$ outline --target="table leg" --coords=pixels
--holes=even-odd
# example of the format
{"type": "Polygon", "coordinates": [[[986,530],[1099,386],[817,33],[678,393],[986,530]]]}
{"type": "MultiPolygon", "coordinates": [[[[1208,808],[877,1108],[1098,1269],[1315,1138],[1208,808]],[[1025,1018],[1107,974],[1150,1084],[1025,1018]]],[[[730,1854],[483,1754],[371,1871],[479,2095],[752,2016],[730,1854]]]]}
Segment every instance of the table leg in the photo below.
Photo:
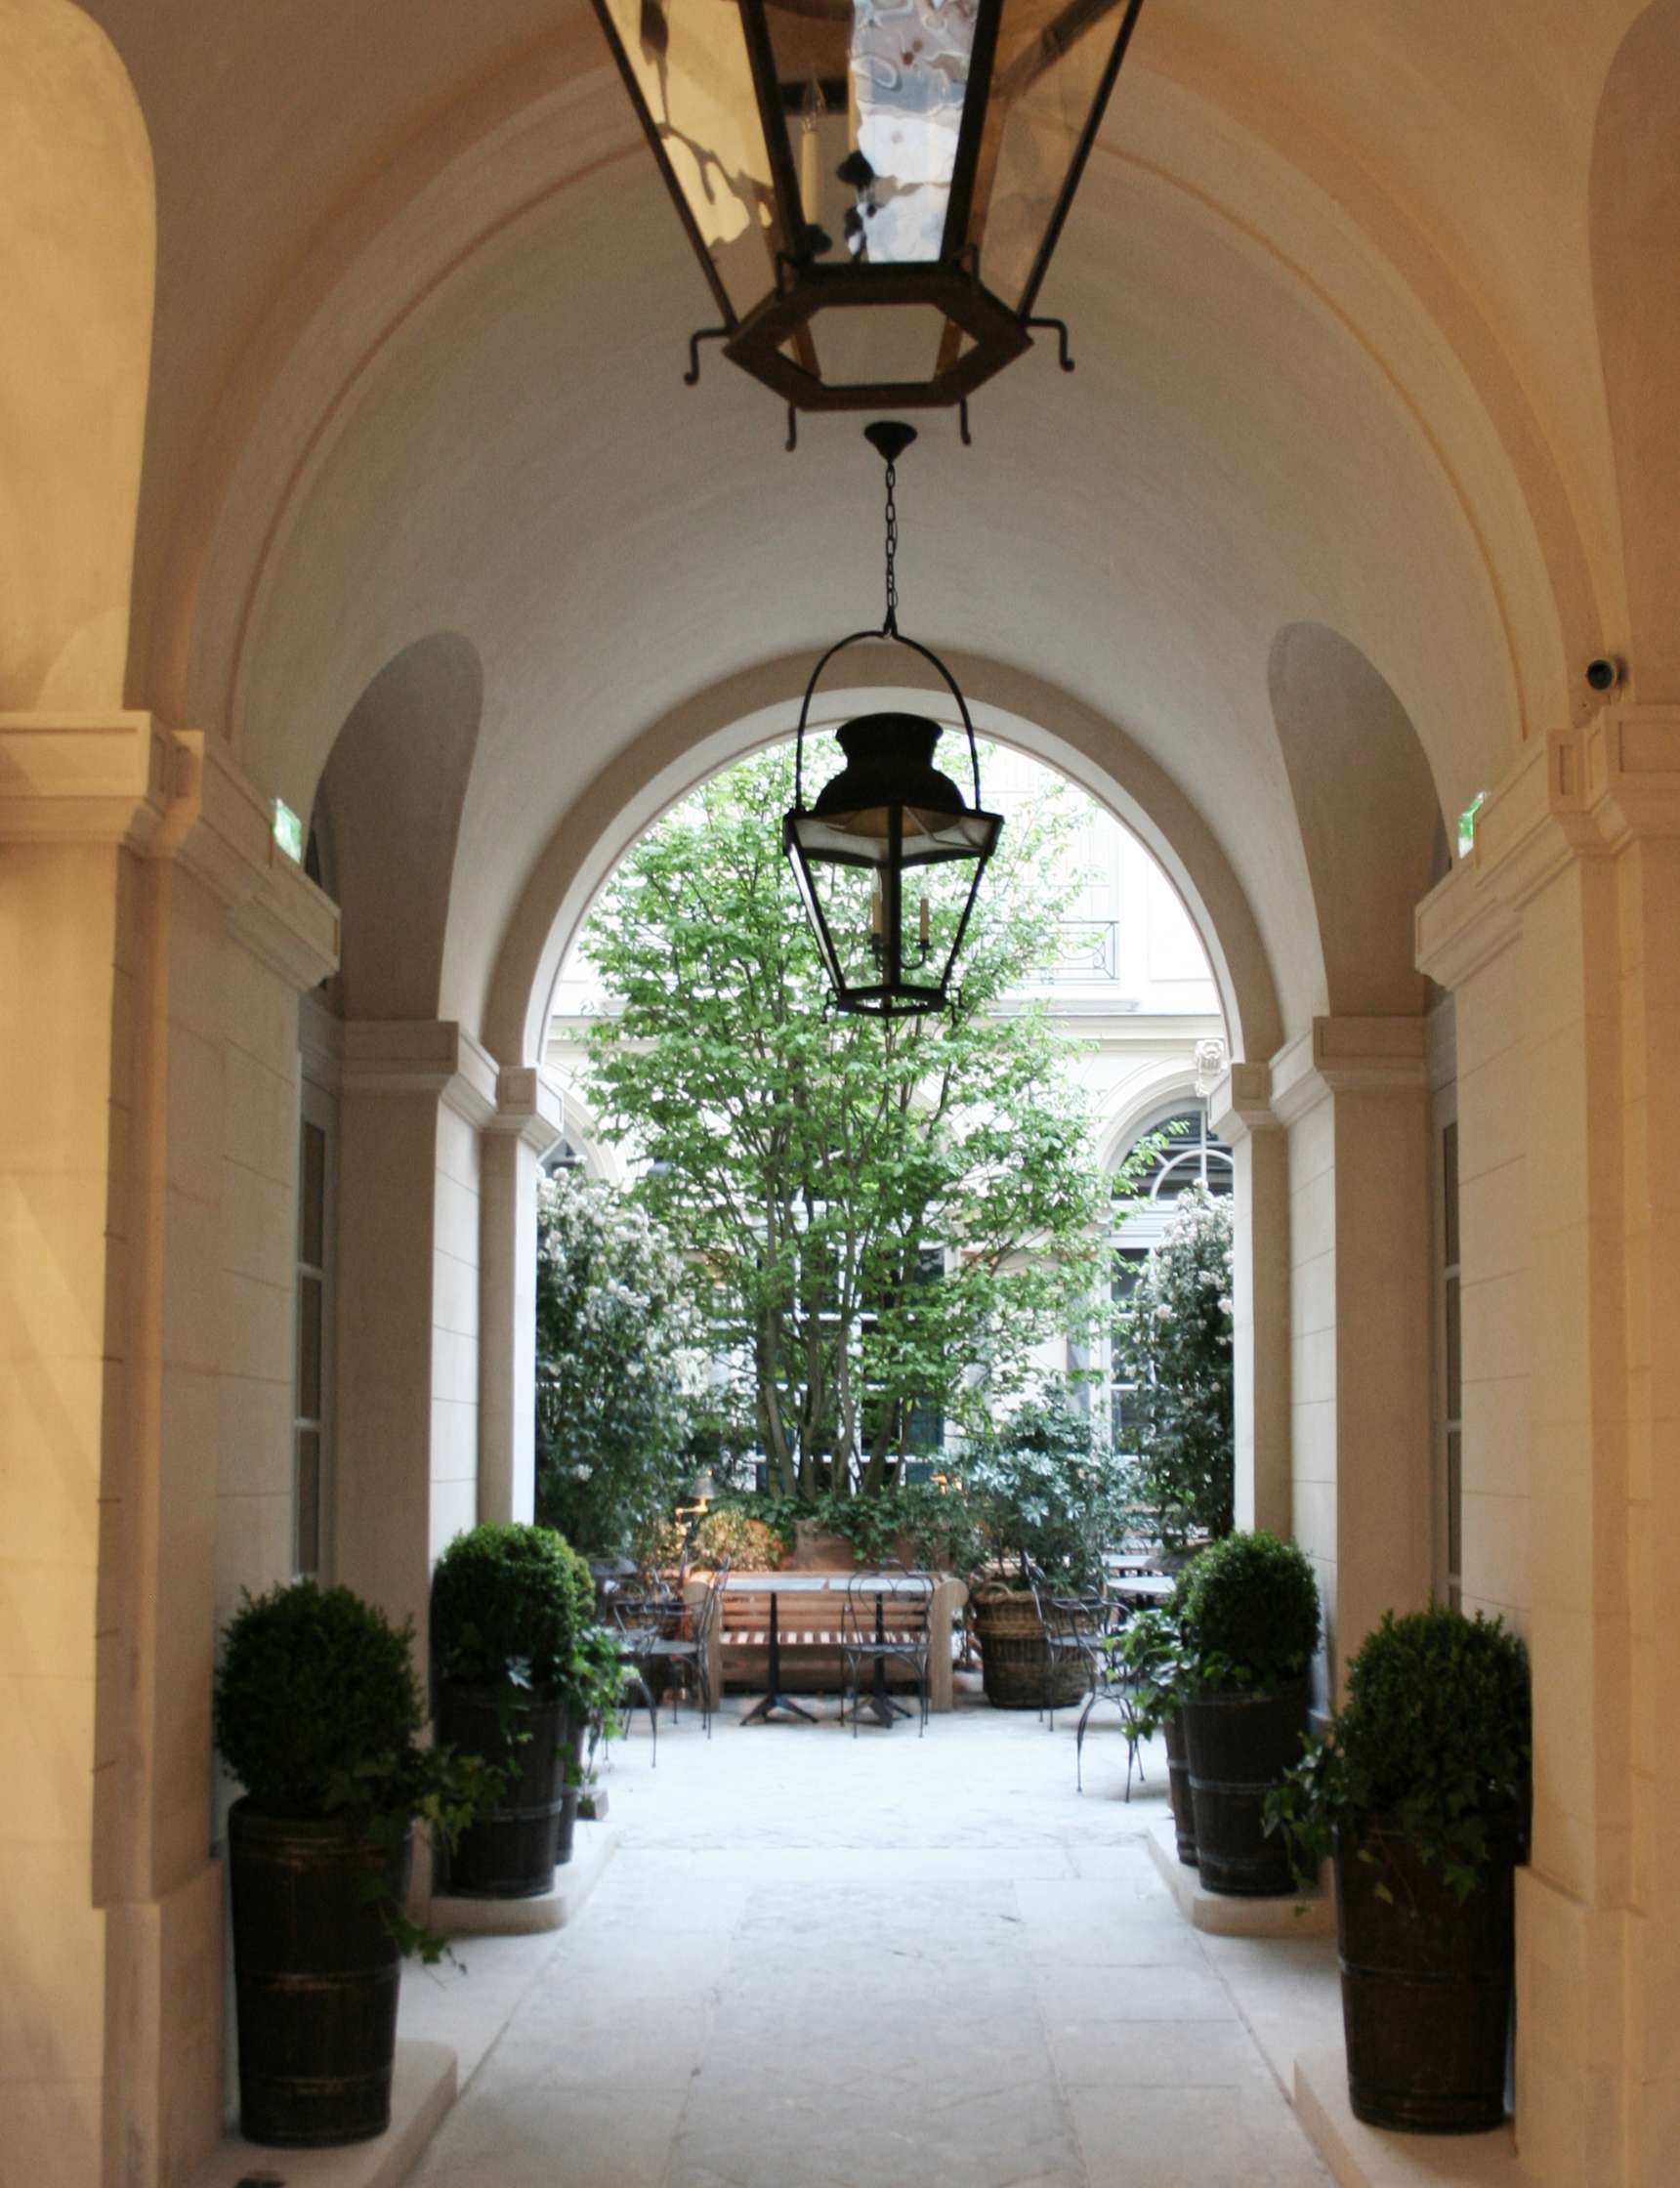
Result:
{"type": "MultiPolygon", "coordinates": [[[[878,1722],[889,1728],[898,1717],[908,1717],[912,1712],[894,1702],[888,1690],[884,1657],[878,1654],[875,1658],[871,1705],[878,1722]]],[[[875,1640],[878,1648],[884,1644],[884,1597],[878,1592],[875,1597],[875,1640]]]]}
{"type": "Polygon", "coordinates": [[[813,1713],[783,1696],[779,1688],[780,1673],[777,1598],[774,1589],[770,1594],[767,1659],[767,1693],[741,1720],[743,1725],[767,1721],[772,1711],[779,1708],[813,1723],[817,1721],[813,1713]]]}

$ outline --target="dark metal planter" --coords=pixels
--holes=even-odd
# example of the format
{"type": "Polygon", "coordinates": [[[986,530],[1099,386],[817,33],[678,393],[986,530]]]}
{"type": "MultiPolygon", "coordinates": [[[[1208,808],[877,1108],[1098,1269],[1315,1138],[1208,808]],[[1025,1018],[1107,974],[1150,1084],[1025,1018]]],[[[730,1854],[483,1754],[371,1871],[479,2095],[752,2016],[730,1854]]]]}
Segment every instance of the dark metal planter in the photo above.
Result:
{"type": "Polygon", "coordinates": [[[238,2038],[241,2133],[252,2143],[283,2147],[334,2146],[379,2136],[389,2125],[399,1990],[399,1949],[385,1927],[385,1913],[406,1896],[412,1834],[398,1853],[372,1843],[343,1820],[266,1815],[243,1798],[230,1812],[229,1830],[238,2038]]]}
{"type": "MultiPolygon", "coordinates": [[[[540,1896],[551,1890],[560,1854],[560,1842],[567,1819],[568,1731],[565,1704],[513,1689],[482,1688],[439,1682],[434,1719],[440,1744],[479,1756],[509,1773],[496,1808],[460,1834],[439,1864],[439,1890],[453,1896],[503,1899],[540,1896]]],[[[575,1821],[576,1787],[571,1788],[570,1816],[575,1821]]]]}
{"type": "Polygon", "coordinates": [[[1285,1896],[1295,1888],[1289,1850],[1281,1833],[1265,1834],[1262,1810],[1266,1792],[1302,1754],[1301,1738],[1307,1723],[1308,1688],[1304,1678],[1282,1688],[1257,1692],[1236,1689],[1201,1694],[1185,1704],[1184,1716],[1198,1869],[1201,1880],[1211,1891],[1238,1896],[1285,1896]]]}
{"type": "Polygon", "coordinates": [[[1177,1858],[1182,1865],[1196,1867],[1198,1861],[1194,1806],[1189,1778],[1189,1766],[1182,1710],[1176,1710],[1163,1721],[1162,1729],[1168,1763],[1170,1803],[1175,1828],[1177,1858]]]}
{"type": "Polygon", "coordinates": [[[1335,1851],[1338,1933],[1351,2110],[1358,2119],[1375,2126],[1420,2133],[1468,2133],[1490,2131],[1502,2124],[1514,1974],[1514,1850],[1461,1905],[1434,1868],[1422,1864],[1411,1841],[1372,1826],[1356,1845],[1338,1832],[1335,1851]],[[1392,1906],[1377,1895],[1380,1882],[1394,1895],[1392,1906]],[[1376,1858],[1370,1863],[1358,1858],[1361,1844],[1376,1858]]]}

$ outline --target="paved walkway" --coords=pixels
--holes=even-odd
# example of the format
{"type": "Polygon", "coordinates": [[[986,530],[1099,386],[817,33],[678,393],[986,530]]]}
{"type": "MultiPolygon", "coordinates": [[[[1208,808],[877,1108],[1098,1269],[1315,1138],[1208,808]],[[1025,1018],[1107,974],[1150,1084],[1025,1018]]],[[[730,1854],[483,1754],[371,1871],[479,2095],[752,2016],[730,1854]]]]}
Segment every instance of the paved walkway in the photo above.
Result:
{"type": "Polygon", "coordinates": [[[608,1784],[624,1843],[581,1921],[540,1950],[533,1981],[414,2177],[427,2188],[1321,2188],[1325,2181],[1255,2037],[1265,2011],[1323,2012],[1323,1950],[1205,1939],[1186,1926],[1156,1876],[1143,1833],[1163,1808],[1157,1755],[1148,1796],[1122,1804],[1123,1745],[1112,1730],[1087,1741],[1087,1793],[1074,1794],[1071,1716],[1048,1733],[1032,1716],[964,1705],[917,1739],[912,1725],[852,1737],[831,1722],[741,1728],[735,1699],[708,1744],[691,1721],[661,1723],[657,1770],[650,1770],[646,1727],[616,1750],[608,1784]]]}

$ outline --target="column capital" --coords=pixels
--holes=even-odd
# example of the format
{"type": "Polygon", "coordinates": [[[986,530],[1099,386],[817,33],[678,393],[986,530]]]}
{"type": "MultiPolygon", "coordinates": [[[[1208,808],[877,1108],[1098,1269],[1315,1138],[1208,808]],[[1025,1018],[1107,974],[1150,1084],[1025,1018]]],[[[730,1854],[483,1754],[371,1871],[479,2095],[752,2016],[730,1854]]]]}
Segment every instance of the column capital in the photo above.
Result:
{"type": "Polygon", "coordinates": [[[1272,1110],[1281,1122],[1291,1125],[1325,1099],[1344,1092],[1407,1095],[1423,1091],[1427,1087],[1426,1030],[1422,1017],[1316,1017],[1308,1031],[1279,1051],[1270,1064],[1272,1110]]]}
{"type": "Polygon", "coordinates": [[[142,857],[179,862],[227,908],[233,933],[258,956],[303,990],[336,970],[339,951],[338,910],[273,840],[270,807],[219,738],[171,729],[147,711],[117,711],[105,715],[0,714],[0,842],[47,844],[105,843],[126,848],[142,857]]]}
{"type": "Polygon", "coordinates": [[[434,1096],[480,1131],[488,1128],[498,1108],[498,1070],[488,1052],[455,1021],[350,1020],[343,1025],[342,1085],[346,1095],[434,1096]]]}
{"type": "Polygon", "coordinates": [[[1415,957],[1419,968],[1449,989],[1458,986],[1516,939],[1524,905],[1575,861],[1613,856],[1633,840],[1680,836],[1680,707],[1652,705],[1607,708],[1579,729],[1552,732],[1529,744],[1478,812],[1472,852],[1421,903],[1415,916],[1415,957]]]}
{"type": "Polygon", "coordinates": [[[497,1110],[484,1128],[491,1133],[518,1136],[540,1157],[549,1153],[564,1138],[564,1099],[561,1090],[535,1066],[504,1066],[497,1077],[497,1110]]]}
{"type": "Polygon", "coordinates": [[[1250,1135],[1279,1128],[1280,1121],[1272,1106],[1272,1068],[1264,1062],[1233,1060],[1207,1092],[1207,1122],[1216,1135],[1234,1146],[1250,1135]]]}

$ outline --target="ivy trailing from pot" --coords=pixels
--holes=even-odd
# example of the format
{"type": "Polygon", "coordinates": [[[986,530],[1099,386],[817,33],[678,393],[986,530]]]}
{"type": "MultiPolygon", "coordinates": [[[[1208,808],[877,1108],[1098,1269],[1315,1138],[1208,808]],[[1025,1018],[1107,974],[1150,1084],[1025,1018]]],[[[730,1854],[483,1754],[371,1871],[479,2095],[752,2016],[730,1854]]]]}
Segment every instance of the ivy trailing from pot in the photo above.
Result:
{"type": "Polygon", "coordinates": [[[1439,1608],[1402,1618],[1387,1614],[1350,1664],[1347,1703],[1267,1799],[1267,1818],[1303,1869],[1334,1854],[1352,2108],[1369,2124],[1418,2131],[1482,2131],[1501,2120],[1513,1963],[1513,1871],[1527,1855],[1532,1749],[1529,1667],[1524,1643],[1498,1620],[1439,1608]]]}
{"type": "Polygon", "coordinates": [[[413,1821],[420,1817],[445,1844],[488,1808],[500,1788],[500,1776],[479,1757],[418,1744],[426,1710],[411,1658],[412,1631],[348,1591],[302,1580],[243,1601],[228,1628],[215,1685],[215,1745],[245,1791],[229,1816],[242,2131],[251,2141],[283,2146],[337,2144],[382,2133],[389,2121],[399,1956],[414,1951],[430,1963],[448,1952],[443,1939],[404,1914],[413,1821]],[[322,2013],[317,1993],[329,1977],[336,2010],[322,2013]]]}

